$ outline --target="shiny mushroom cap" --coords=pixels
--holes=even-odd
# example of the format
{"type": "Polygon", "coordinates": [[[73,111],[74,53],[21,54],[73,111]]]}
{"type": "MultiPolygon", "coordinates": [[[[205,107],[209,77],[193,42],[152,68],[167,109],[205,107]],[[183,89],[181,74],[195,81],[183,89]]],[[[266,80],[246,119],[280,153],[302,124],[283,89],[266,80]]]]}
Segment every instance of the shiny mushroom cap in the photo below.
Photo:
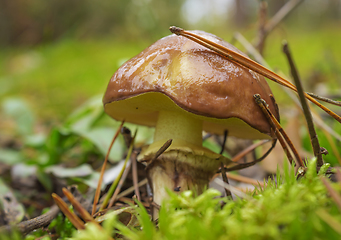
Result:
{"type": "MultiPolygon", "coordinates": [[[[103,101],[105,112],[115,119],[148,126],[155,126],[159,111],[169,111],[188,114],[203,121],[203,130],[217,134],[222,134],[224,130],[228,130],[230,136],[252,139],[270,138],[271,134],[271,128],[259,107],[254,101],[253,94],[259,94],[267,102],[272,113],[279,119],[278,110],[274,99],[270,97],[272,93],[264,77],[238,64],[234,63],[212,51],[182,36],[170,35],[159,40],[139,54],[125,63],[118,69],[109,82],[103,101]]],[[[193,32],[239,53],[245,55],[233,46],[212,34],[200,31],[193,32]]]]}

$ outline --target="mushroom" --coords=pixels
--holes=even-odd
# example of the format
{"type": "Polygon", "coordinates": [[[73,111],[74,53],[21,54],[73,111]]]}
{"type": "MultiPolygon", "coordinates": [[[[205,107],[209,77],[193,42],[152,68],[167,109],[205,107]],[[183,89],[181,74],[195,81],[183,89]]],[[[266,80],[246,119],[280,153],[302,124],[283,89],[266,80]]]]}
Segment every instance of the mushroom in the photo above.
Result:
{"type": "MultiPolygon", "coordinates": [[[[184,37],[172,34],[159,40],[136,56],[125,63],[118,69],[109,82],[103,101],[105,112],[113,118],[120,121],[124,119],[128,122],[155,127],[154,142],[142,150],[138,157],[138,161],[144,162],[147,166],[149,179],[151,184],[155,203],[160,204],[168,195],[165,188],[175,191],[193,190],[199,195],[208,184],[210,179],[220,166],[221,162],[228,165],[229,159],[202,146],[202,130],[219,135],[227,129],[230,136],[249,139],[268,139],[273,138],[270,125],[259,108],[254,101],[253,94],[260,94],[267,103],[272,113],[279,119],[277,106],[272,97],[272,93],[265,79],[258,74],[238,64],[232,62],[212,51],[184,37]],[[166,151],[156,159],[152,157],[168,139],[172,139],[172,143],[166,151]]],[[[214,35],[201,31],[193,32],[235,51],[242,54],[237,48],[214,35]]]]}

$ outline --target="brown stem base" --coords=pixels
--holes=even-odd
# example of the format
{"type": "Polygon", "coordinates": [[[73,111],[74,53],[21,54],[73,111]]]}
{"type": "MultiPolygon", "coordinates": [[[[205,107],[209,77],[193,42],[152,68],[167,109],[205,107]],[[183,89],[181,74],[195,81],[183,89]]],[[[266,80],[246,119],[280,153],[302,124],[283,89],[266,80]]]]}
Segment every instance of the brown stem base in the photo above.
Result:
{"type": "Polygon", "coordinates": [[[172,159],[166,159],[162,158],[158,159],[148,166],[148,174],[151,185],[153,192],[153,200],[156,204],[161,205],[162,201],[168,198],[168,194],[166,189],[179,193],[188,190],[192,190],[197,194],[201,194],[208,184],[210,179],[213,175],[215,171],[206,171],[183,162],[172,159]]]}

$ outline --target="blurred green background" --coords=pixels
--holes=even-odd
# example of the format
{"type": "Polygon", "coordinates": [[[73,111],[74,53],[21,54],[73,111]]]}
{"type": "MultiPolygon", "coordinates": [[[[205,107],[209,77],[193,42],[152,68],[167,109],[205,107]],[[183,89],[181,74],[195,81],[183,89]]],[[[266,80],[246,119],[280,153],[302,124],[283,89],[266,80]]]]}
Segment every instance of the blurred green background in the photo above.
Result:
{"type": "MultiPolygon", "coordinates": [[[[22,96],[43,121],[62,121],[71,111],[93,95],[104,93],[108,81],[118,67],[124,62],[160,38],[170,34],[168,27],[174,25],[189,29],[198,29],[210,32],[230,41],[236,31],[240,32],[251,41],[257,36],[259,2],[252,0],[233,1],[233,0],[120,0],[113,1],[101,0],[95,1],[87,0],[0,0],[0,99],[11,96],[22,96]]],[[[340,91],[341,73],[340,67],[341,63],[341,0],[311,0],[302,2],[271,34],[266,41],[264,55],[271,67],[280,70],[289,75],[286,61],[281,51],[281,43],[283,39],[288,40],[303,78],[309,91],[338,95],[340,91]]],[[[271,18],[287,1],[283,0],[268,1],[268,17],[271,18]]],[[[238,42],[237,47],[244,49],[238,42]]]]}
{"type": "MultiPolygon", "coordinates": [[[[8,112],[12,105],[7,100],[20,98],[33,113],[32,117],[26,118],[22,121],[32,121],[36,132],[43,131],[64,122],[72,111],[94,96],[103,94],[110,78],[121,64],[160,38],[170,34],[168,27],[174,25],[187,29],[197,29],[210,32],[231,42],[236,31],[242,34],[253,44],[257,35],[259,24],[259,11],[260,1],[248,0],[120,0],[113,1],[102,0],[0,0],[0,131],[9,137],[18,129],[18,124],[13,124],[8,112]]],[[[269,35],[265,43],[264,56],[271,68],[284,75],[290,76],[286,60],[281,50],[281,44],[284,39],[288,41],[306,89],[324,96],[340,99],[341,86],[341,0],[310,0],[301,2],[269,35]]],[[[284,124],[290,120],[286,112],[292,113],[292,103],[279,87],[270,82],[280,107],[284,124]]],[[[283,0],[267,1],[267,16],[268,20],[289,1],[283,0]]],[[[327,124],[339,132],[340,128],[335,122],[326,118],[327,124]]],[[[245,52],[244,46],[234,40],[235,45],[245,52]]],[[[306,144],[309,149],[309,137],[305,134],[306,144]]],[[[334,108],[339,114],[341,109],[334,108]]]]}

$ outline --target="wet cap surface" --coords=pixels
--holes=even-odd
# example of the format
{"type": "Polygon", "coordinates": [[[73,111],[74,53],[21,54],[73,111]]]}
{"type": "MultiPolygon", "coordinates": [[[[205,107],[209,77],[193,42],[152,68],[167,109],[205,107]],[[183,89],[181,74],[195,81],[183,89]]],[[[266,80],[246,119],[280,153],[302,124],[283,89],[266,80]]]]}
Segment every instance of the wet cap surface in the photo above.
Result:
{"type": "MultiPolygon", "coordinates": [[[[253,95],[257,93],[268,103],[271,110],[278,119],[278,113],[270,97],[271,91],[265,79],[258,74],[229,60],[206,48],[181,36],[171,35],[161,39],[121,66],[111,79],[103,99],[105,110],[110,116],[118,120],[126,119],[126,121],[149,126],[155,126],[158,111],[163,110],[176,111],[185,111],[197,118],[202,118],[204,130],[215,133],[221,134],[225,129],[229,129],[229,135],[246,138],[264,138],[260,133],[270,134],[270,127],[262,112],[254,101],[253,95]]],[[[240,53],[235,47],[211,34],[199,31],[193,32],[240,53]]]]}

